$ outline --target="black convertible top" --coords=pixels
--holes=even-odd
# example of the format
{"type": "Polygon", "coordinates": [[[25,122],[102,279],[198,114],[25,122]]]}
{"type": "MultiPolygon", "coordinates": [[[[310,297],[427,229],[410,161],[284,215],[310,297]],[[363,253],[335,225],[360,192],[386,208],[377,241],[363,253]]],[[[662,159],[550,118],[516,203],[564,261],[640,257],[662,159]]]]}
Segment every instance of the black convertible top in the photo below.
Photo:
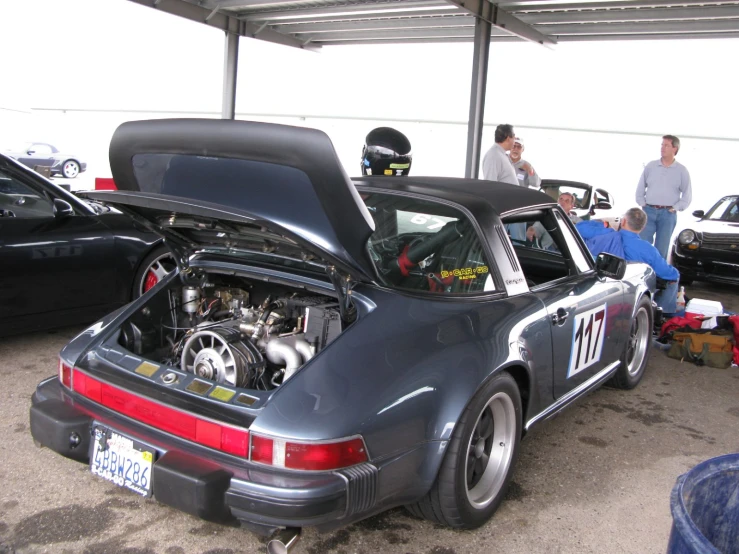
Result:
{"type": "Polygon", "coordinates": [[[478,213],[482,209],[491,209],[499,215],[522,208],[545,205],[550,206],[556,204],[550,196],[536,190],[520,186],[486,180],[438,177],[396,177],[377,176],[352,179],[356,185],[379,189],[401,191],[425,195],[457,203],[467,208],[474,213],[478,213]]]}

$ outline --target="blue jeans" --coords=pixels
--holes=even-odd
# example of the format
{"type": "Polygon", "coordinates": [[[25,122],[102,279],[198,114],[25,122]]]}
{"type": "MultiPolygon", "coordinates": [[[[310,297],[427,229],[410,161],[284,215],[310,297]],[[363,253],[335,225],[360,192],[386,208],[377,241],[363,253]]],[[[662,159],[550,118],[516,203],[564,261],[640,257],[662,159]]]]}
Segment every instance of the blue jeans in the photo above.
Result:
{"type": "Polygon", "coordinates": [[[526,234],[527,224],[524,222],[520,223],[515,223],[504,225],[511,239],[516,239],[520,241],[526,241],[526,234]]]}
{"type": "Polygon", "coordinates": [[[663,258],[667,259],[667,255],[670,247],[670,239],[676,225],[677,217],[677,213],[665,208],[655,208],[645,205],[644,210],[647,216],[647,222],[645,227],[640,233],[640,238],[655,246],[663,258]]]}
{"type": "Polygon", "coordinates": [[[662,308],[664,314],[674,314],[677,310],[676,304],[679,287],[679,281],[669,282],[666,289],[658,290],[655,295],[654,299],[658,306],[662,308]]]}

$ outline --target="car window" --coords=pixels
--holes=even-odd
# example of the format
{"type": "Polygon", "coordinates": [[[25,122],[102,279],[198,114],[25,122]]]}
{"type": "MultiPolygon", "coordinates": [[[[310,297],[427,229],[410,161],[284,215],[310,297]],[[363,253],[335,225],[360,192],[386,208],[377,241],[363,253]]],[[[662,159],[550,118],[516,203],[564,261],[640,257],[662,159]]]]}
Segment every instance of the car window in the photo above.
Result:
{"type": "Polygon", "coordinates": [[[483,245],[471,221],[461,210],[441,203],[402,196],[380,193],[361,193],[362,197],[374,220],[375,230],[369,241],[370,254],[378,275],[385,285],[395,288],[446,295],[474,294],[495,289],[491,266],[484,252],[483,245]]]}
{"type": "Polygon", "coordinates": [[[0,217],[27,218],[32,218],[47,217],[53,215],[53,210],[51,201],[14,177],[0,170],[0,217]]]}
{"type": "Polygon", "coordinates": [[[565,216],[557,209],[545,209],[513,214],[503,218],[504,226],[509,233],[516,235],[517,228],[526,227],[526,240],[511,239],[521,267],[529,287],[535,287],[589,270],[591,265],[580,247],[577,239],[564,220],[565,216]]]}
{"type": "Polygon", "coordinates": [[[707,219],[730,221],[739,221],[739,197],[727,197],[718,202],[709,212],[706,216],[707,219]]]}
{"type": "Polygon", "coordinates": [[[46,144],[33,144],[29,149],[34,152],[35,155],[44,155],[51,154],[52,150],[50,146],[46,144]]]}
{"type": "Polygon", "coordinates": [[[577,186],[564,184],[560,185],[554,185],[546,184],[540,189],[556,201],[562,193],[571,193],[575,198],[575,209],[588,209],[590,206],[590,199],[591,193],[590,189],[577,186]]]}

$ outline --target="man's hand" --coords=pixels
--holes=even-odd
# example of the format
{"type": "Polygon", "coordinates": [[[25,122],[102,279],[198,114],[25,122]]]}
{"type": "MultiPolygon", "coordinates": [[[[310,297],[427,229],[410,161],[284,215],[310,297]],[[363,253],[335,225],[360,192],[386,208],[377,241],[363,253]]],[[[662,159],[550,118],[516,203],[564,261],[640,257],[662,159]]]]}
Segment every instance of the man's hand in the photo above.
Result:
{"type": "Polygon", "coordinates": [[[533,176],[535,172],[533,167],[527,162],[524,162],[521,167],[523,169],[531,176],[533,176]]]}
{"type": "Polygon", "coordinates": [[[526,232],[526,237],[529,242],[533,242],[537,237],[536,231],[535,230],[533,226],[529,227],[526,232]]]}

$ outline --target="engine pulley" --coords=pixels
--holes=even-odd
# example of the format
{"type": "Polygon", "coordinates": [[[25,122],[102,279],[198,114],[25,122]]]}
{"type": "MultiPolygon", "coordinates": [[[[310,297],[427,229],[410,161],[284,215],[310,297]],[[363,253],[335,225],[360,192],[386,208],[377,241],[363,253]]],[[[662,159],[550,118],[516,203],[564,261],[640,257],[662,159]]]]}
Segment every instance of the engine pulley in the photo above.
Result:
{"type": "Polygon", "coordinates": [[[181,368],[202,378],[224,384],[235,386],[247,386],[254,372],[264,367],[264,361],[260,352],[252,344],[242,340],[238,330],[227,327],[218,327],[209,329],[195,331],[186,342],[182,350],[181,363],[181,368]]]}

